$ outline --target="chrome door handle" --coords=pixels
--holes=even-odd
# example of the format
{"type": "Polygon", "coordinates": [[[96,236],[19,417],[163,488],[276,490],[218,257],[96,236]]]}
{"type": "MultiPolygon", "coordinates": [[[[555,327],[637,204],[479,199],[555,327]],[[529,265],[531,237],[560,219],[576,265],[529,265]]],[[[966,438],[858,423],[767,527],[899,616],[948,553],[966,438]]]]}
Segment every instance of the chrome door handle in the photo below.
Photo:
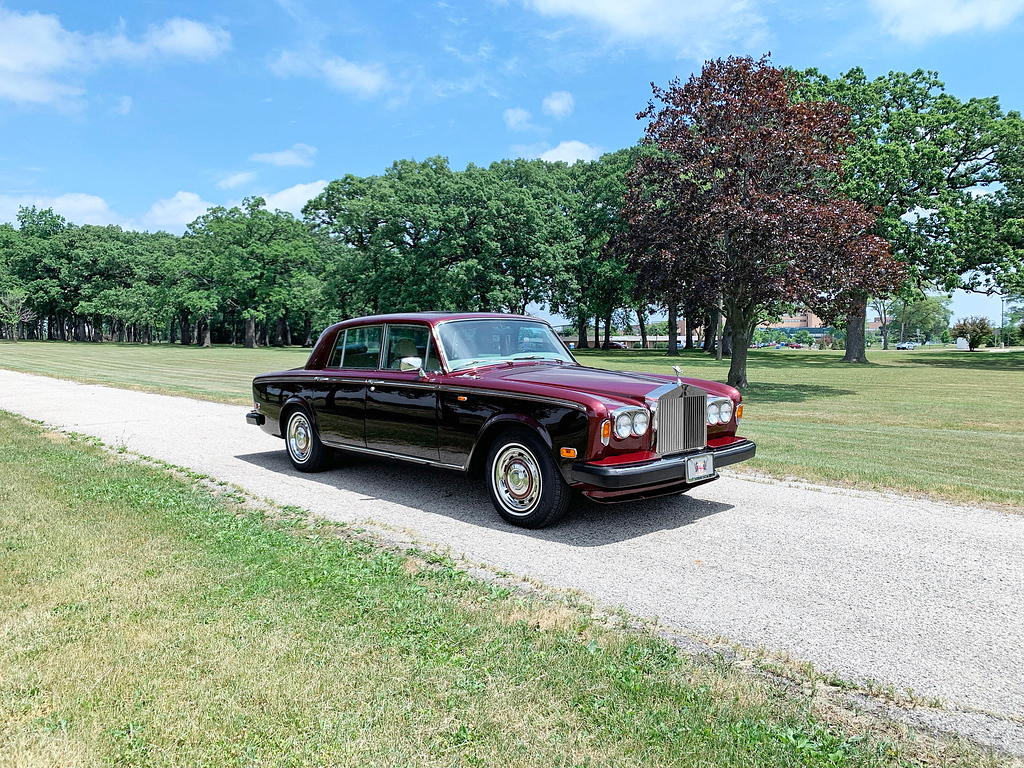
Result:
{"type": "Polygon", "coordinates": [[[324,382],[328,380],[328,378],[326,377],[318,376],[314,378],[315,383],[316,382],[324,382]]]}

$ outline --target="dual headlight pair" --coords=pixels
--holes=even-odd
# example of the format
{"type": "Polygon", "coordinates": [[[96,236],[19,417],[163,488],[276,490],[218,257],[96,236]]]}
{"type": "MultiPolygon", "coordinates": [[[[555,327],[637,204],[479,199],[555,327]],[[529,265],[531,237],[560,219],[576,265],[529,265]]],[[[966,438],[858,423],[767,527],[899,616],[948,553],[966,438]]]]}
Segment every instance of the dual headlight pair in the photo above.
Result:
{"type": "Polygon", "coordinates": [[[639,437],[646,434],[650,426],[650,413],[645,409],[624,409],[614,414],[613,430],[616,437],[620,439],[625,439],[631,436],[639,437]]]}
{"type": "Polygon", "coordinates": [[[707,408],[707,423],[712,426],[727,423],[731,420],[733,413],[733,401],[729,398],[717,398],[713,400],[708,397],[707,408]]]}

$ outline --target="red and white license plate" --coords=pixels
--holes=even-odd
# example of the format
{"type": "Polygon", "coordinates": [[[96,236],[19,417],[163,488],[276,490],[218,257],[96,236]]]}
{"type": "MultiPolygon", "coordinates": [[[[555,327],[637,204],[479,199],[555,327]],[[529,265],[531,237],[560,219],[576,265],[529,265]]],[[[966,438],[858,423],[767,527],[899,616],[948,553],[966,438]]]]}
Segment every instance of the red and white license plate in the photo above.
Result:
{"type": "Polygon", "coordinates": [[[695,456],[688,458],[686,464],[686,481],[693,482],[714,476],[715,472],[713,459],[713,455],[709,453],[695,456]]]}

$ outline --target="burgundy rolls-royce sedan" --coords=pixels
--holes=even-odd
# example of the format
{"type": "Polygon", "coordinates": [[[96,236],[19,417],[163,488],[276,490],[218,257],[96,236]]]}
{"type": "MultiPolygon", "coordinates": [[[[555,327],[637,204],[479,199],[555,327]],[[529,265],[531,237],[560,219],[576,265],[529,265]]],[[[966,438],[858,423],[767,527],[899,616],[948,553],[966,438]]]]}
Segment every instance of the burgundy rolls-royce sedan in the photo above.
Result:
{"type": "Polygon", "coordinates": [[[483,472],[491,500],[502,519],[532,529],[550,525],[564,516],[574,491],[602,503],[680,493],[718,478],[717,468],[754,457],[755,443],[736,435],[742,411],[739,391],[720,383],[667,375],[609,371],[580,365],[548,324],[536,318],[501,314],[409,313],[358,318],[332,325],[320,336],[304,368],[259,375],[253,381],[254,408],[246,420],[283,439],[294,468],[307,473],[323,469],[330,448],[394,458],[447,469],[483,472]]]}

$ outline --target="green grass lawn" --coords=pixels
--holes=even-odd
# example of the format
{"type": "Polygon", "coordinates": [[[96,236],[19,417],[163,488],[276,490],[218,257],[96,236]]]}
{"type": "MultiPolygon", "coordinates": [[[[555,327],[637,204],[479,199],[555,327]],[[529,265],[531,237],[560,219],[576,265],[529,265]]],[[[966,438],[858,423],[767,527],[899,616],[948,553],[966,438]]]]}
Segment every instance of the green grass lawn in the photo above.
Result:
{"type": "MultiPolygon", "coordinates": [[[[926,494],[957,501],[1024,506],[1024,351],[967,353],[951,350],[869,351],[870,365],[853,366],[840,363],[840,351],[751,350],[742,432],[758,442],[758,458],[740,467],[817,481],[926,494]]],[[[0,344],[0,367],[73,379],[241,404],[248,403],[251,377],[260,372],[303,365],[308,349],[183,348],[179,346],[23,342],[0,344]]],[[[668,372],[675,361],[690,375],[724,382],[729,367],[700,353],[688,353],[673,361],[654,351],[579,352],[584,364],[610,368],[668,372]]]]}
{"type": "Polygon", "coordinates": [[[0,412],[0,765],[263,766],[598,766],[845,766],[993,764],[993,759],[948,746],[937,753],[919,742],[882,742],[849,724],[825,723],[810,697],[785,691],[724,663],[692,663],[655,636],[605,627],[579,606],[526,596],[471,578],[442,560],[388,553],[294,514],[269,517],[228,494],[217,496],[162,469],[138,465],[0,412]]]}

